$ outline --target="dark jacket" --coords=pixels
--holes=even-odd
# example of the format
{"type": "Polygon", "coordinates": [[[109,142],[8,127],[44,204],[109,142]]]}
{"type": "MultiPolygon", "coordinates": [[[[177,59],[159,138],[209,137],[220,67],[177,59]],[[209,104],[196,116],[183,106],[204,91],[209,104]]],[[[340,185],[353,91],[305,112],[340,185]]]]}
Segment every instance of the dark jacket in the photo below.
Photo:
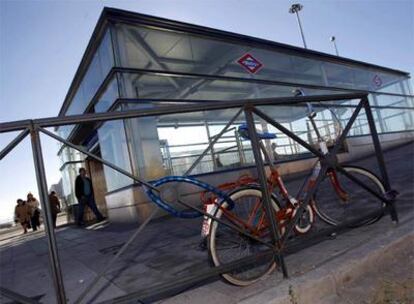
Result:
{"type": "Polygon", "coordinates": [[[60,213],[61,209],[60,202],[57,196],[52,194],[50,194],[49,197],[49,201],[51,209],[52,214],[56,214],[60,213]]]}
{"type": "MultiPolygon", "coordinates": [[[[75,194],[79,202],[84,195],[85,197],[84,191],[84,187],[82,177],[79,175],[78,175],[75,181],[75,194]]],[[[92,196],[94,192],[92,183],[90,179],[91,178],[85,177],[85,178],[90,184],[91,194],[92,196]]]]}

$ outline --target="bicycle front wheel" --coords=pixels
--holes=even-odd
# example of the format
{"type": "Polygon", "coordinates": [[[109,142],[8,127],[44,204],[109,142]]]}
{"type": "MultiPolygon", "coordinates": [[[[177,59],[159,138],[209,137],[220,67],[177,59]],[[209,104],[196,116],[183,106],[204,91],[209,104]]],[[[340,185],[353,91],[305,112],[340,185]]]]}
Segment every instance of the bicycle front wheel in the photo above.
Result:
{"type": "MultiPolygon", "coordinates": [[[[269,243],[271,242],[271,236],[268,222],[265,215],[262,200],[262,191],[258,188],[252,187],[238,189],[229,195],[235,204],[232,210],[227,209],[228,205],[225,201],[217,211],[215,216],[223,221],[233,225],[260,239],[269,243]]],[[[268,247],[230,228],[223,224],[213,221],[210,229],[209,238],[209,250],[212,261],[215,266],[219,266],[225,264],[262,252],[269,251],[268,247]]],[[[253,265],[246,266],[221,275],[225,280],[235,285],[244,286],[251,284],[255,282],[275,269],[276,265],[272,255],[253,265]]],[[[275,213],[280,209],[275,196],[272,196],[272,206],[275,213]]]]}
{"type": "MultiPolygon", "coordinates": [[[[335,226],[345,222],[357,220],[351,227],[356,227],[373,223],[383,216],[384,204],[381,200],[369,193],[364,189],[352,181],[339,171],[335,171],[339,187],[343,190],[346,195],[346,199],[340,196],[340,192],[333,184],[331,179],[328,174],[323,180],[316,191],[314,198],[314,209],[321,219],[327,223],[335,226]],[[379,213],[373,216],[372,213],[377,209],[379,213]],[[365,218],[359,221],[357,219],[365,216],[365,218]]],[[[385,194],[385,187],[376,175],[365,169],[352,166],[342,166],[346,171],[351,174],[373,190],[379,194],[385,194]]]]}

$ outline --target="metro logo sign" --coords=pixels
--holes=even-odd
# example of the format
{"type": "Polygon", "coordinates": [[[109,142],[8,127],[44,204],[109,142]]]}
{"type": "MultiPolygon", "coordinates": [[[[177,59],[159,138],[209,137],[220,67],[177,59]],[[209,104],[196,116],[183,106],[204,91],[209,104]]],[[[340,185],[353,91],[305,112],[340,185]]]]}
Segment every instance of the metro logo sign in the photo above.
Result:
{"type": "Polygon", "coordinates": [[[382,80],[380,76],[376,74],[373,78],[373,80],[372,80],[375,86],[378,88],[382,86],[382,80]]]}
{"type": "Polygon", "coordinates": [[[251,54],[247,53],[238,60],[237,62],[244,68],[249,72],[254,74],[255,73],[260,70],[263,66],[263,64],[252,56],[251,54]]]}

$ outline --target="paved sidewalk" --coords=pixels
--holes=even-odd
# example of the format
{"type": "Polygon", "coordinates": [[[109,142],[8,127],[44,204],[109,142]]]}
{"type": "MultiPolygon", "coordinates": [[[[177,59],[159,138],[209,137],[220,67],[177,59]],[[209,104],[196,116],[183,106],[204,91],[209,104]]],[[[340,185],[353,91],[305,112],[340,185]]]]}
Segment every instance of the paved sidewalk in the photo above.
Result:
{"type": "MultiPolygon", "coordinates": [[[[388,216],[373,225],[352,230],[334,239],[306,249],[296,254],[288,256],[286,260],[290,275],[290,280],[283,280],[281,274],[276,272],[257,284],[243,288],[232,286],[219,281],[186,292],[161,302],[164,303],[208,303],[213,303],[266,303],[263,297],[267,295],[272,298],[289,296],[289,286],[301,288],[310,282],[325,280],[324,269],[328,268],[332,272],[341,270],[353,269],[349,263],[354,264],[363,257],[385,246],[394,240],[402,240],[412,234],[414,185],[414,143],[387,152],[385,156],[393,186],[401,193],[398,199],[398,210],[401,216],[401,224],[394,228],[388,216]]],[[[199,251],[201,219],[186,220],[174,219],[160,219],[150,224],[139,238],[115,264],[88,298],[88,302],[98,302],[141,290],[146,290],[155,284],[171,282],[182,276],[190,275],[209,268],[207,251],[199,251]]],[[[103,223],[84,229],[66,227],[57,229],[57,239],[67,295],[71,304],[111,259],[132,234],[137,226],[118,226],[103,223]]],[[[48,253],[47,242],[42,231],[34,234],[22,235],[0,241],[0,286],[40,300],[43,303],[55,303],[53,286],[48,269],[48,253]]],[[[365,167],[377,170],[374,157],[358,162],[365,167]]],[[[335,292],[332,288],[342,288],[341,284],[327,284],[324,296],[335,292]]],[[[8,303],[5,299],[0,297],[0,303],[8,303]]],[[[349,282],[359,277],[355,274],[349,282]]],[[[361,268],[360,273],[370,270],[361,268]]]]}

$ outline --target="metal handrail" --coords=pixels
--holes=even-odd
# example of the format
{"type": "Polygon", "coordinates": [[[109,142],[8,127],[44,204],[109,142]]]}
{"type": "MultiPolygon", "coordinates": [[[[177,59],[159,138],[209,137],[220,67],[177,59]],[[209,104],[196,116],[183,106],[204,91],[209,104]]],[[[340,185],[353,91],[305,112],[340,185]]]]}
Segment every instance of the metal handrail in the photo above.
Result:
{"type": "MultiPolygon", "coordinates": [[[[357,117],[360,110],[364,108],[366,113],[383,182],[388,193],[391,191],[390,185],[374,120],[368,100],[367,94],[344,94],[332,96],[328,95],[282,98],[253,99],[232,101],[220,103],[215,102],[201,105],[192,105],[170,106],[157,109],[138,110],[119,112],[101,113],[48,118],[4,123],[0,123],[0,133],[9,132],[29,128],[32,141],[33,158],[42,207],[45,211],[45,225],[49,248],[49,255],[57,299],[57,303],[66,303],[66,298],[54,230],[52,224],[50,207],[48,203],[48,192],[42,153],[39,135],[39,131],[81,152],[148,187],[153,188],[151,184],[140,178],[72,143],[44,129],[47,127],[79,123],[105,121],[130,118],[162,115],[234,108],[241,108],[233,118],[214,140],[219,138],[242,111],[244,111],[249,128],[249,136],[255,159],[258,175],[263,193],[265,210],[272,229],[272,236],[274,243],[266,245],[272,249],[272,254],[281,267],[284,275],[287,276],[287,272],[283,258],[284,245],[290,232],[296,224],[303,211],[308,205],[318,185],[323,178],[332,158],[334,158],[357,117]],[[313,188],[306,192],[305,197],[295,216],[289,224],[284,235],[280,236],[272,215],[270,197],[263,160],[261,154],[253,118],[253,114],[257,115],[275,127],[302,146],[323,160],[321,170],[313,188]],[[291,104],[296,105],[307,102],[348,100],[346,99],[360,99],[359,103],[331,152],[326,156],[288,129],[277,122],[255,107],[257,105],[271,105],[286,106],[291,104]]],[[[381,195],[372,190],[357,178],[344,172],[346,177],[386,203],[389,208],[392,220],[397,222],[398,218],[393,203],[393,197],[381,195]]],[[[201,209],[178,200],[179,203],[227,226],[228,224],[201,209]]],[[[239,264],[225,265],[219,269],[226,269],[226,273],[236,268],[239,264]]],[[[203,154],[204,156],[214,144],[213,140],[203,154]]],[[[222,273],[217,269],[212,269],[209,274],[222,273]]],[[[254,239],[254,237],[243,231],[239,232],[254,239]]],[[[343,168],[337,163],[336,168],[342,172],[343,168]]],[[[136,237],[140,233],[136,232],[132,237],[136,237]]],[[[239,231],[237,227],[229,227],[239,231]]],[[[201,161],[201,156],[196,160],[201,161]]],[[[143,230],[142,224],[139,229],[143,230]]]]}

